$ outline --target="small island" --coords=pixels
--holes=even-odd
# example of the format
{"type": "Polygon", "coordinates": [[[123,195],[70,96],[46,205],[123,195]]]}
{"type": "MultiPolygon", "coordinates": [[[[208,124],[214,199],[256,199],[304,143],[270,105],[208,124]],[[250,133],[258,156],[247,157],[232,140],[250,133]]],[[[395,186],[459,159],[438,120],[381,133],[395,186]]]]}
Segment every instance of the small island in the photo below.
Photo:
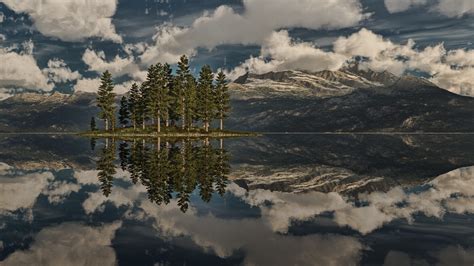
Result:
{"type": "Polygon", "coordinates": [[[90,118],[90,131],[81,133],[81,135],[94,138],[149,138],[153,137],[182,138],[220,138],[259,135],[256,133],[224,130],[224,121],[230,110],[230,99],[226,76],[221,70],[215,77],[210,66],[206,65],[202,67],[197,80],[191,73],[188,59],[184,54],[180,59],[175,75],[169,64],[158,63],[149,67],[146,80],[140,84],[134,83],[126,94],[121,97],[118,112],[112,76],[108,70],[101,75],[101,83],[97,93],[97,106],[100,111],[97,117],[103,121],[103,129],[98,129],[95,117],[90,118]],[[218,128],[210,128],[215,124],[218,128]]]}

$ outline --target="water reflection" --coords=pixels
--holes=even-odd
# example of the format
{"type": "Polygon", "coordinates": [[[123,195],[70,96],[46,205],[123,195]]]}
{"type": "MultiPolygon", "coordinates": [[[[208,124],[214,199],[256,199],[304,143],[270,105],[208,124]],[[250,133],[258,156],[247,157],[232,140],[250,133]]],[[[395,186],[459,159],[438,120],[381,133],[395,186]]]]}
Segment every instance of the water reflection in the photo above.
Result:
{"type": "Polygon", "coordinates": [[[131,141],[96,140],[96,152],[90,152],[89,139],[42,139],[34,141],[20,136],[12,141],[0,141],[8,150],[0,150],[0,265],[33,265],[40,260],[46,265],[93,265],[381,265],[427,264],[472,265],[474,258],[474,168],[473,138],[427,137],[409,140],[384,136],[357,137],[345,136],[330,136],[307,138],[271,137],[225,140],[225,151],[218,141],[198,141],[190,142],[157,140],[131,141]]]}
{"type": "MultiPolygon", "coordinates": [[[[215,145],[207,139],[203,140],[162,141],[159,137],[155,143],[145,140],[135,140],[128,142],[121,142],[118,146],[118,157],[120,161],[120,168],[129,173],[133,184],[141,183],[146,188],[149,200],[159,205],[164,204],[169,204],[173,198],[177,199],[178,205],[183,213],[189,208],[190,194],[197,189],[201,199],[205,202],[209,202],[214,194],[224,195],[230,170],[228,154],[223,147],[223,139],[216,141],[215,145]]],[[[116,142],[112,139],[107,139],[101,151],[97,162],[98,178],[102,192],[107,198],[110,194],[113,186],[114,176],[117,172],[115,164],[116,158],[116,142]]]]}

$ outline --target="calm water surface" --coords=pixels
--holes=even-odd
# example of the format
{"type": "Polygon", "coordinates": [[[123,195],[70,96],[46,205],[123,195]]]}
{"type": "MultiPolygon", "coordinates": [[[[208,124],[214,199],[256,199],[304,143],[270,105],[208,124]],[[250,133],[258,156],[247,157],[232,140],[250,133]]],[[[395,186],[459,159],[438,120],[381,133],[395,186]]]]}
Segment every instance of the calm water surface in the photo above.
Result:
{"type": "Polygon", "coordinates": [[[91,140],[73,136],[3,135],[0,141],[0,265],[409,265],[474,265],[474,135],[271,135],[255,138],[185,141],[150,140],[125,142],[117,140],[91,140]]]}

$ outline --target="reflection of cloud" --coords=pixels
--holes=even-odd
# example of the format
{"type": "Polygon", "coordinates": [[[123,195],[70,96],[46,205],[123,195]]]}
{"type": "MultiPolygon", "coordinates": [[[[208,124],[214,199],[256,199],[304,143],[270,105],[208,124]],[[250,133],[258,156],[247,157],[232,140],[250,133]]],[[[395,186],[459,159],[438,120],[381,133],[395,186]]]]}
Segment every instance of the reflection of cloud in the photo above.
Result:
{"type": "Polygon", "coordinates": [[[98,227],[89,227],[74,223],[68,223],[57,226],[44,229],[39,232],[30,248],[24,251],[18,251],[12,254],[1,263],[6,266],[13,265],[49,265],[53,266],[74,265],[98,265],[102,266],[109,265],[116,265],[116,256],[110,242],[114,238],[116,230],[122,225],[119,221],[114,223],[98,227]]]}
{"type": "Polygon", "coordinates": [[[353,265],[358,261],[363,247],[355,238],[343,236],[329,235],[317,235],[299,236],[285,235],[276,233],[260,219],[241,219],[237,220],[217,218],[211,215],[199,216],[194,208],[184,214],[180,211],[175,202],[165,206],[158,206],[145,200],[139,205],[146,215],[154,221],[154,227],[168,237],[188,236],[198,245],[205,249],[213,251],[220,257],[228,257],[238,251],[242,251],[246,254],[244,264],[249,265],[353,265]]]}
{"type": "Polygon", "coordinates": [[[292,221],[305,221],[325,212],[332,212],[334,216],[334,221],[342,226],[348,226],[364,234],[369,233],[387,223],[402,218],[412,221],[414,214],[419,213],[433,217],[441,218],[446,212],[465,213],[474,211],[469,203],[474,202],[474,166],[455,170],[440,176],[427,184],[428,188],[420,192],[408,193],[398,186],[387,192],[377,192],[359,195],[360,199],[367,204],[357,206],[336,193],[311,192],[302,194],[275,192],[261,189],[246,191],[235,185],[229,186],[229,191],[251,205],[259,207],[264,218],[275,231],[286,232],[292,221]]]}
{"type": "Polygon", "coordinates": [[[423,265],[437,265],[442,266],[459,265],[459,266],[463,265],[470,266],[474,264],[474,249],[465,249],[459,246],[448,246],[438,251],[430,252],[430,256],[437,262],[434,264],[418,258],[412,258],[407,254],[402,252],[396,251],[390,251],[385,259],[384,266],[388,266],[423,265]]]}
{"type": "Polygon", "coordinates": [[[24,209],[31,208],[36,201],[37,197],[41,194],[43,190],[54,177],[51,172],[44,172],[42,173],[34,173],[21,176],[5,177],[7,176],[0,176],[0,210],[13,211],[20,209],[24,209]]]}

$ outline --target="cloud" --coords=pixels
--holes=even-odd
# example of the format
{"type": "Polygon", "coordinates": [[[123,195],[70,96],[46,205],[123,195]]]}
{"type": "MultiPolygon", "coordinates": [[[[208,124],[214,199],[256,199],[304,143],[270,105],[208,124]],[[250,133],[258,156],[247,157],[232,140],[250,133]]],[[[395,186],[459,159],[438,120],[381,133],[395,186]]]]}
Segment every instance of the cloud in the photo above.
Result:
{"type": "Polygon", "coordinates": [[[111,246],[115,233],[121,226],[121,222],[116,222],[98,227],[90,227],[76,223],[67,223],[56,226],[43,229],[38,233],[30,247],[26,250],[19,250],[8,256],[1,264],[6,266],[13,265],[36,265],[39,263],[45,265],[117,265],[117,260],[116,255],[114,250],[111,246]]]}
{"type": "Polygon", "coordinates": [[[459,18],[465,15],[474,14],[474,2],[471,0],[438,0],[434,1],[422,0],[385,0],[385,5],[387,9],[390,13],[396,13],[405,11],[409,9],[417,6],[431,4],[430,11],[435,12],[448,17],[457,17],[459,18]]]}
{"type": "Polygon", "coordinates": [[[394,13],[406,11],[412,7],[419,5],[423,5],[427,4],[427,0],[385,0],[385,5],[387,9],[390,13],[394,13]]]}
{"type": "Polygon", "coordinates": [[[346,37],[340,37],[333,42],[333,51],[322,51],[310,43],[293,41],[286,31],[275,32],[263,42],[259,58],[252,57],[228,73],[230,78],[235,78],[247,72],[262,73],[273,71],[292,70],[296,69],[316,72],[323,70],[337,70],[355,58],[364,58],[359,63],[359,68],[365,70],[370,69],[377,72],[387,71],[397,75],[402,75],[408,71],[417,71],[429,75],[432,82],[444,89],[463,95],[474,96],[474,51],[462,49],[447,51],[443,44],[425,47],[421,50],[417,49],[414,41],[410,39],[406,44],[397,44],[363,27],[360,31],[346,37]]]}
{"type": "Polygon", "coordinates": [[[148,64],[158,61],[162,61],[172,63],[176,62],[180,55],[184,53],[190,55],[194,54],[196,48],[200,47],[210,49],[223,44],[240,44],[247,45],[254,44],[259,45],[276,30],[299,27],[310,29],[332,29],[350,27],[356,25],[370,15],[364,13],[361,5],[358,0],[335,0],[331,1],[319,0],[302,0],[296,1],[274,0],[244,0],[243,13],[238,13],[229,6],[220,6],[211,13],[206,13],[194,21],[189,28],[180,28],[170,25],[159,27],[158,32],[154,37],[154,45],[147,47],[141,58],[143,63],[148,64]]]}
{"type": "Polygon", "coordinates": [[[260,74],[272,71],[297,70],[319,71],[324,70],[339,70],[348,58],[344,56],[330,52],[326,52],[317,48],[312,43],[294,42],[289,35],[287,31],[283,30],[284,31],[274,32],[263,42],[260,55],[259,57],[249,59],[229,73],[229,77],[234,79],[242,75],[246,72],[250,72],[260,74]]]}
{"type": "Polygon", "coordinates": [[[11,48],[0,49],[0,62],[8,62],[8,64],[0,64],[0,88],[21,88],[42,91],[51,91],[53,88],[53,84],[49,83],[48,78],[46,77],[38,66],[36,61],[32,54],[33,47],[31,42],[25,50],[26,51],[17,52],[10,50],[11,48]]]}
{"type": "Polygon", "coordinates": [[[73,88],[75,92],[82,92],[93,93],[97,92],[98,89],[100,85],[100,78],[91,78],[93,79],[85,78],[81,78],[83,79],[79,79],[73,88]]]}
{"type": "MultiPolygon", "coordinates": [[[[100,78],[84,78],[77,80],[77,83],[73,86],[74,92],[78,92],[95,93],[97,92],[101,82],[100,78]]],[[[128,92],[135,81],[127,81],[122,83],[116,84],[114,86],[114,92],[118,94],[124,94],[128,92]]]]}
{"type": "Polygon", "coordinates": [[[39,0],[0,0],[16,13],[26,13],[30,16],[34,23],[35,28],[41,33],[46,36],[56,37],[64,41],[81,41],[90,37],[96,37],[118,43],[122,42],[121,36],[117,34],[111,18],[115,13],[118,0],[105,0],[101,1],[79,0],[47,1],[39,0]]]}
{"type": "Polygon", "coordinates": [[[175,201],[165,206],[158,206],[146,200],[139,204],[145,215],[142,219],[151,219],[155,227],[163,237],[170,238],[186,236],[199,246],[206,251],[215,253],[218,257],[227,258],[242,250],[245,255],[243,265],[351,265],[360,260],[361,253],[363,246],[356,238],[336,235],[321,235],[315,234],[304,236],[296,236],[289,234],[280,234],[276,233],[268,227],[263,219],[225,219],[216,217],[212,215],[199,215],[195,209],[191,208],[185,213],[181,212],[175,201]]]}
{"type": "Polygon", "coordinates": [[[0,212],[13,212],[20,209],[28,209],[32,208],[37,198],[54,178],[51,172],[45,172],[41,173],[35,173],[12,177],[10,176],[0,176],[0,212]]]}
{"type": "Polygon", "coordinates": [[[375,192],[368,194],[359,194],[358,199],[367,204],[360,206],[355,205],[352,201],[336,193],[309,192],[300,194],[281,192],[276,192],[260,189],[247,191],[233,184],[229,185],[228,191],[252,206],[257,207],[261,210],[262,219],[275,231],[285,233],[293,221],[308,221],[325,212],[332,212],[334,216],[334,221],[341,226],[347,226],[363,234],[367,234],[396,219],[405,219],[412,222],[414,214],[421,214],[432,217],[441,218],[448,212],[463,214],[472,213],[474,209],[465,204],[474,202],[474,166],[455,170],[440,176],[426,184],[427,189],[419,192],[407,192],[400,187],[395,187],[387,192],[375,192]]]}
{"type": "Polygon", "coordinates": [[[5,19],[5,16],[3,12],[0,12],[0,23],[3,23],[5,19]]]}
{"type": "Polygon", "coordinates": [[[141,78],[139,67],[134,62],[134,58],[131,56],[127,58],[122,58],[117,55],[114,59],[110,61],[106,61],[106,57],[103,51],[96,52],[90,49],[86,49],[82,57],[83,62],[88,65],[88,71],[94,71],[98,73],[102,73],[108,70],[115,77],[119,77],[125,75],[127,75],[133,78],[141,78]]]}
{"type": "Polygon", "coordinates": [[[63,60],[59,59],[52,59],[48,61],[48,68],[43,69],[43,73],[52,81],[56,83],[64,83],[70,81],[74,81],[80,78],[81,78],[81,76],[78,71],[72,71],[63,60]]]}
{"type": "Polygon", "coordinates": [[[471,0],[439,0],[439,3],[433,9],[444,15],[450,17],[461,17],[468,14],[474,14],[474,2],[471,0]]]}

